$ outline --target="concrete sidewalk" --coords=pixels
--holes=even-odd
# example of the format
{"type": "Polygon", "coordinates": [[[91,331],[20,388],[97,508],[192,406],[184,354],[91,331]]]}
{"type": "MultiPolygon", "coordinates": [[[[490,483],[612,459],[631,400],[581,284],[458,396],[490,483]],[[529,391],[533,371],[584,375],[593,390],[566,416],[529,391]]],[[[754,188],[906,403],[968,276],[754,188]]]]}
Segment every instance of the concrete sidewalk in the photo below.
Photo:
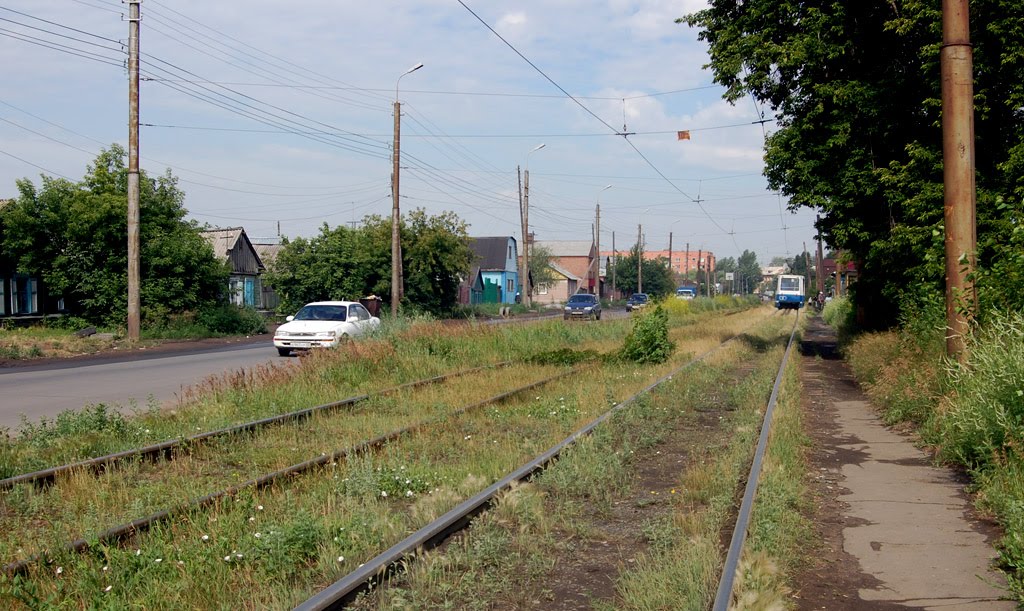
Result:
{"type": "MultiPolygon", "coordinates": [[[[1013,610],[1017,605],[1008,599],[1003,576],[991,566],[996,554],[992,546],[992,526],[976,518],[956,472],[933,466],[928,456],[908,438],[885,428],[843,361],[807,355],[801,363],[806,423],[815,444],[812,454],[816,475],[816,527],[824,542],[821,557],[811,561],[812,568],[800,576],[794,598],[799,609],[882,609],[913,608],[943,610],[1013,610]]],[[[811,319],[803,352],[813,352],[815,342],[834,345],[835,338],[818,319],[811,319]]]]}

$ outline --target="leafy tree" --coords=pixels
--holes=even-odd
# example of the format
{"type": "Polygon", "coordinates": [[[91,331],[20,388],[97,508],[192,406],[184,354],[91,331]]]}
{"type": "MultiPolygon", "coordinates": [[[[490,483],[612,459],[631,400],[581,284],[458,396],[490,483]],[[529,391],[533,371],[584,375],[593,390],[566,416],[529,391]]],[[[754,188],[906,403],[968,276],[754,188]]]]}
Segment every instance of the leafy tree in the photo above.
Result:
{"type": "MultiPolygon", "coordinates": [[[[788,195],[791,207],[810,207],[824,212],[817,227],[831,246],[849,252],[858,263],[860,278],[851,291],[868,324],[882,327],[897,320],[901,296],[907,288],[941,290],[944,275],[940,77],[941,14],[938,2],[871,0],[848,3],[781,3],[774,0],[711,0],[709,8],[683,18],[709,43],[715,80],[727,87],[725,98],[734,102],[750,97],[774,110],[778,129],[766,140],[766,174],[770,187],[788,195]]],[[[1024,36],[1019,13],[1007,0],[976,0],[971,3],[976,113],[979,263],[983,270],[1005,256],[1010,235],[1006,211],[996,205],[999,195],[1018,200],[1024,195],[1024,127],[1020,110],[1024,105],[1024,36]]]]}
{"type": "MultiPolygon", "coordinates": [[[[19,272],[40,276],[51,295],[64,297],[67,311],[91,322],[114,325],[123,324],[127,314],[127,174],[124,149],[116,144],[101,152],[80,183],[43,176],[40,190],[29,180],[17,181],[19,197],[0,210],[0,225],[4,225],[2,251],[19,272]]],[[[169,172],[152,180],[143,171],[140,176],[140,297],[144,321],[151,324],[165,320],[171,313],[197,310],[216,304],[227,283],[228,273],[224,265],[217,261],[196,224],[185,221],[184,195],[169,172]]]]}
{"type": "Polygon", "coordinates": [[[403,232],[403,256],[405,279],[406,298],[410,306],[436,315],[444,315],[453,311],[458,301],[458,290],[461,279],[467,276],[470,269],[473,255],[468,245],[468,236],[465,222],[450,211],[436,216],[428,216],[422,208],[409,213],[403,232]]]}
{"type": "Polygon", "coordinates": [[[745,250],[737,260],[737,271],[739,278],[740,294],[749,294],[756,291],[761,282],[761,267],[757,260],[756,254],[753,251],[745,250]]]}
{"type": "MultiPolygon", "coordinates": [[[[281,297],[281,311],[294,311],[309,301],[333,299],[353,300],[372,294],[391,300],[391,220],[376,215],[366,217],[360,229],[323,225],[318,236],[309,239],[301,238],[286,242],[266,278],[281,297]]],[[[410,308],[438,315],[448,314],[457,303],[459,281],[468,274],[471,258],[465,223],[451,212],[431,217],[419,208],[404,216],[401,230],[405,299],[410,308]]]]}
{"type": "Polygon", "coordinates": [[[547,246],[535,245],[531,248],[529,259],[529,272],[531,276],[534,287],[553,283],[555,279],[555,275],[550,266],[553,256],[552,252],[547,246]]]}
{"type": "MultiPolygon", "coordinates": [[[[672,272],[663,259],[655,260],[644,259],[641,267],[643,292],[656,297],[662,297],[675,291],[675,284],[672,272]]],[[[615,260],[616,283],[619,290],[636,292],[638,287],[637,264],[639,253],[638,249],[635,245],[627,255],[619,257],[615,260]]]]}

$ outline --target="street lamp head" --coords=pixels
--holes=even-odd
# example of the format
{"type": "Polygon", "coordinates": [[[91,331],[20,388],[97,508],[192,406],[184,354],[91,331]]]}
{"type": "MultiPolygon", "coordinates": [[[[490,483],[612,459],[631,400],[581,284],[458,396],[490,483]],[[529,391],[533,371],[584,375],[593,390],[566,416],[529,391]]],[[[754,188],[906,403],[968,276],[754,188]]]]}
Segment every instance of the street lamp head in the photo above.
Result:
{"type": "Polygon", "coordinates": [[[412,67],[403,74],[408,74],[417,70],[425,66],[424,65],[423,63],[417,63],[416,65],[412,67]]]}
{"type": "Polygon", "coordinates": [[[546,147],[546,143],[542,143],[530,150],[530,153],[537,151],[546,147]]]}
{"type": "Polygon", "coordinates": [[[613,185],[612,184],[608,184],[601,190],[602,192],[609,189],[613,187],[613,185]]]}

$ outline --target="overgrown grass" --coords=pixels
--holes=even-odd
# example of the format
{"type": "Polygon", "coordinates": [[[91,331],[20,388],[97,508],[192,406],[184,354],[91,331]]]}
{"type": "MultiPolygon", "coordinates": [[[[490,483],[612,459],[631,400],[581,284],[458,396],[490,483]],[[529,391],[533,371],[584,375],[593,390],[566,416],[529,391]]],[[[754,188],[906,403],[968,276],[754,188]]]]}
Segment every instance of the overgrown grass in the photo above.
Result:
{"type": "Polygon", "coordinates": [[[541,607],[555,595],[551,581],[571,579],[559,558],[574,557],[576,548],[588,548],[589,540],[609,537],[608,533],[592,532],[588,516],[606,516],[617,502],[638,502],[630,494],[662,494],[672,509],[665,518],[648,521],[640,528],[649,548],[621,578],[615,603],[592,601],[600,609],[706,609],[713,595],[720,562],[717,538],[731,510],[736,487],[756,434],[757,408],[765,402],[779,353],[757,357],[749,346],[738,343],[706,364],[689,369],[620,413],[568,450],[531,485],[517,488],[500,501],[496,510],[477,519],[469,532],[448,545],[443,553],[430,553],[410,565],[410,574],[401,579],[402,586],[389,588],[361,602],[356,608],[445,608],[476,609],[541,607]],[[693,421],[708,392],[729,397],[722,413],[730,415],[717,433],[699,425],[701,441],[692,447],[689,465],[680,467],[680,482],[660,491],[630,491],[638,463],[682,421],[693,421]],[[753,377],[769,386],[728,384],[735,364],[751,357],[763,360],[753,377]]]}
{"type": "MultiPolygon", "coordinates": [[[[123,547],[96,546],[88,555],[66,554],[50,546],[51,563],[36,565],[25,579],[0,578],[0,601],[9,606],[45,607],[64,604],[88,607],[228,608],[237,605],[242,592],[249,607],[291,607],[340,573],[345,572],[545,448],[680,361],[675,360],[663,366],[607,365],[602,374],[569,379],[514,401],[461,416],[444,417],[429,432],[391,443],[380,455],[332,465],[259,492],[248,490],[211,508],[162,524],[123,547]],[[594,400],[595,380],[602,385],[601,399],[594,400]]],[[[163,475],[130,466],[125,471],[149,490],[106,487],[90,476],[73,477],[57,486],[75,488],[62,510],[99,525],[114,502],[139,510],[168,493],[156,487],[163,475]],[[111,506],[97,503],[96,491],[103,490],[111,506]]],[[[283,451],[315,456],[338,441],[324,420],[307,429],[280,430],[275,444],[255,440],[251,449],[231,446],[239,478],[248,469],[273,460],[283,451]],[[319,440],[310,434],[325,428],[319,440]]],[[[325,381],[345,372],[333,362],[368,360],[366,367],[391,380],[397,355],[379,356],[386,334],[371,351],[369,343],[355,343],[357,353],[324,353],[295,374],[325,381]]],[[[718,342],[720,336],[764,314],[730,317],[728,325],[707,323],[691,338],[676,337],[681,347],[674,360],[718,342]]],[[[31,512],[45,496],[19,486],[16,499],[9,493],[3,500],[15,504],[2,511],[25,526],[39,517],[31,512]]],[[[449,358],[481,349],[461,345],[477,343],[507,347],[497,332],[470,329],[470,336],[452,344],[449,358]]],[[[437,332],[411,337],[402,345],[441,348],[453,332],[440,328],[437,332]]],[[[423,403],[440,415],[467,398],[465,388],[423,403]]],[[[381,418],[401,414],[405,403],[398,400],[368,407],[366,417],[379,410],[381,418]]],[[[614,335],[602,325],[561,325],[574,328],[591,327],[597,345],[614,335]]],[[[528,328],[520,332],[533,335],[536,343],[524,346],[549,346],[554,327],[546,334],[528,328]]],[[[208,473],[200,467],[193,475],[197,492],[208,473]]],[[[226,397],[237,391],[234,387],[219,390],[226,397]]],[[[48,547],[60,538],[55,536],[41,541],[48,547]]],[[[343,430],[346,420],[333,424],[343,430]]],[[[501,542],[487,542],[488,550],[501,542]]]]}
{"type": "Polygon", "coordinates": [[[734,600],[737,609],[781,609],[786,607],[788,577],[799,565],[809,548],[811,530],[806,515],[810,508],[804,477],[806,470],[805,454],[810,442],[803,431],[800,403],[799,360],[790,358],[775,411],[769,444],[767,448],[747,539],[734,586],[734,600]]]}

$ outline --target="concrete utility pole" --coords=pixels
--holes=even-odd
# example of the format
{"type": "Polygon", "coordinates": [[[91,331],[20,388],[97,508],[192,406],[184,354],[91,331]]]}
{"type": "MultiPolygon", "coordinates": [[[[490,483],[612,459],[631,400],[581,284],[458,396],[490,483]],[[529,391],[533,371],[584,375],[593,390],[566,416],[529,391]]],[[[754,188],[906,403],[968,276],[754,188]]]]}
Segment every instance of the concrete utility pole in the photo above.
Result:
{"type": "Polygon", "coordinates": [[[638,279],[637,292],[642,294],[642,272],[643,250],[644,250],[642,240],[642,225],[638,223],[638,236],[637,240],[638,248],[638,279]]]}
{"type": "Polygon", "coordinates": [[[699,297],[701,290],[700,284],[701,282],[701,269],[703,265],[703,250],[699,248],[698,253],[697,267],[696,274],[697,288],[696,293],[699,297]]]}
{"type": "Polygon", "coordinates": [[[809,258],[809,254],[806,248],[806,242],[803,243],[805,266],[806,284],[805,293],[810,287],[810,273],[809,258]]]}
{"type": "MultiPolygon", "coordinates": [[[[824,293],[824,277],[823,273],[824,269],[824,262],[822,245],[820,232],[817,236],[817,291],[824,293]]],[[[820,216],[817,221],[820,223],[820,216]]]]}
{"type": "Polygon", "coordinates": [[[668,255],[668,263],[670,272],[674,283],[675,278],[674,273],[672,262],[673,250],[673,235],[671,230],[669,234],[668,255]]]}
{"type": "Polygon", "coordinates": [[[523,186],[522,175],[519,166],[517,166],[517,174],[522,240],[519,267],[519,271],[522,296],[522,303],[529,306],[530,294],[528,288],[528,278],[529,270],[528,255],[526,246],[527,240],[527,228],[523,194],[523,186]]]}
{"type": "Polygon", "coordinates": [[[139,241],[140,209],[139,152],[139,60],[140,8],[141,0],[129,0],[129,56],[128,60],[129,80],[129,134],[127,188],[127,225],[128,275],[127,333],[129,342],[139,341],[140,333],[140,245],[139,241]]]}
{"type": "Polygon", "coordinates": [[[595,241],[596,256],[594,264],[595,292],[599,299],[601,298],[600,281],[600,261],[601,257],[600,248],[600,206],[598,202],[596,206],[595,229],[594,231],[595,241]]]}
{"type": "Polygon", "coordinates": [[[541,143],[529,151],[526,156],[526,164],[524,175],[525,181],[521,185],[520,189],[521,197],[521,215],[523,242],[523,260],[524,262],[522,276],[522,303],[529,306],[532,302],[532,285],[529,273],[529,224],[528,220],[529,216],[529,159],[531,154],[546,147],[546,143],[541,143]]]}
{"type": "Polygon", "coordinates": [[[392,175],[392,194],[393,198],[392,221],[392,258],[391,311],[393,317],[397,317],[399,304],[403,293],[404,284],[400,238],[400,207],[399,203],[400,191],[400,128],[401,104],[398,98],[399,84],[403,77],[423,67],[423,63],[418,63],[396,79],[394,110],[393,170],[392,175]]]}
{"type": "Polygon", "coordinates": [[[689,281],[688,275],[689,271],[689,244],[687,241],[686,246],[686,251],[684,256],[685,262],[685,275],[689,281]]]}
{"type": "Polygon", "coordinates": [[[605,191],[612,188],[613,184],[608,184],[599,191],[596,198],[596,216],[594,240],[596,251],[596,260],[594,263],[594,279],[595,293],[600,300],[601,295],[600,272],[600,261],[601,257],[600,244],[600,195],[605,191]]]}
{"type": "Polygon", "coordinates": [[[973,79],[973,55],[970,41],[968,0],[942,0],[943,42],[940,53],[941,73],[944,176],[944,203],[946,282],[945,296],[947,325],[946,334],[946,350],[948,356],[962,362],[967,359],[965,340],[977,307],[977,299],[972,278],[976,261],[976,208],[973,79]]]}
{"type": "Polygon", "coordinates": [[[615,237],[615,233],[613,230],[612,235],[612,257],[609,258],[609,266],[611,269],[611,280],[612,284],[611,291],[611,297],[614,301],[617,297],[616,276],[617,258],[616,242],[615,237]]]}

